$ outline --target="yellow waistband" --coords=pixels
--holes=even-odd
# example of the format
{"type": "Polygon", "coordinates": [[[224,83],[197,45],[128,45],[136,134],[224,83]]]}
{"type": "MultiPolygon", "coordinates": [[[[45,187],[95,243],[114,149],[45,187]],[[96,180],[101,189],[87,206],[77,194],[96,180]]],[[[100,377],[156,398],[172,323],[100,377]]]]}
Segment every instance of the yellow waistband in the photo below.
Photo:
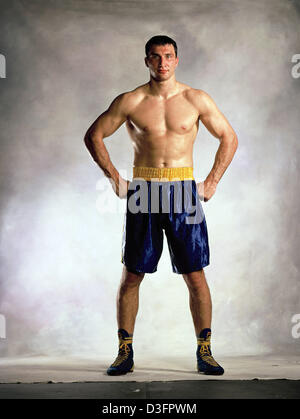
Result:
{"type": "Polygon", "coordinates": [[[177,167],[169,168],[165,167],[163,168],[147,167],[143,167],[133,167],[133,178],[142,178],[145,180],[160,180],[160,181],[164,180],[168,181],[175,180],[183,180],[194,179],[193,172],[193,167],[177,167]]]}

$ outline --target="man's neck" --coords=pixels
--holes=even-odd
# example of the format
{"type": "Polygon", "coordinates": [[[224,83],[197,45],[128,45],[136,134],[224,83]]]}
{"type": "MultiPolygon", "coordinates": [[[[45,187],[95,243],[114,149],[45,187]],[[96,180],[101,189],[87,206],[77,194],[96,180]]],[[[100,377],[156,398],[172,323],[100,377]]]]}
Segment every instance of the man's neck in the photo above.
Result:
{"type": "Polygon", "coordinates": [[[159,96],[164,99],[167,99],[177,93],[178,93],[178,83],[175,78],[175,76],[174,76],[170,78],[170,79],[162,81],[158,81],[150,77],[150,80],[148,84],[149,86],[150,93],[155,96],[159,96]]]}

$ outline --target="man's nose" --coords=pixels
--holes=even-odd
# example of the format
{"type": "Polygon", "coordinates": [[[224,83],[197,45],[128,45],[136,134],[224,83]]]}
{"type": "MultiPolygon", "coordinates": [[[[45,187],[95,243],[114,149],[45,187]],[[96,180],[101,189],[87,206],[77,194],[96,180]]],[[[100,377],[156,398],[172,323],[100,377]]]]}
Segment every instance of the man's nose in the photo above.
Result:
{"type": "Polygon", "coordinates": [[[165,57],[160,57],[159,62],[160,65],[163,66],[165,62],[165,57]]]}

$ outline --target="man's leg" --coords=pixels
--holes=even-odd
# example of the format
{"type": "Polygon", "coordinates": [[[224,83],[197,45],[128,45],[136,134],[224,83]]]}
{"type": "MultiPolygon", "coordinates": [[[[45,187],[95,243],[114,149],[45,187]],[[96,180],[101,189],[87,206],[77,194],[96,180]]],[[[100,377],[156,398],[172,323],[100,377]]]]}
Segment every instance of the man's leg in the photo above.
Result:
{"type": "Polygon", "coordinates": [[[212,355],[210,346],[211,330],[212,305],[209,287],[208,287],[203,269],[187,274],[183,274],[183,277],[188,287],[190,298],[190,308],[194,324],[194,326],[198,344],[196,353],[197,359],[197,366],[198,372],[213,375],[221,375],[224,373],[224,369],[215,361],[212,355]]]}
{"type": "Polygon", "coordinates": [[[189,292],[190,297],[189,298],[190,308],[194,324],[196,336],[198,336],[203,329],[207,328],[211,328],[212,309],[212,305],[210,293],[206,280],[203,268],[202,270],[194,272],[187,274],[183,274],[183,277],[187,285],[189,292]]]}
{"type": "Polygon", "coordinates": [[[125,265],[124,265],[120,284],[117,296],[117,320],[119,329],[125,329],[129,334],[133,334],[136,317],[138,311],[139,301],[139,288],[145,274],[143,273],[134,273],[128,271],[125,265]]]}
{"type": "Polygon", "coordinates": [[[118,356],[112,365],[108,368],[107,373],[109,375],[120,375],[132,372],[134,367],[132,341],[135,321],[138,310],[139,300],[139,287],[145,274],[143,273],[134,273],[128,271],[125,265],[124,265],[120,284],[117,297],[117,318],[118,326],[119,348],[118,356]]]}

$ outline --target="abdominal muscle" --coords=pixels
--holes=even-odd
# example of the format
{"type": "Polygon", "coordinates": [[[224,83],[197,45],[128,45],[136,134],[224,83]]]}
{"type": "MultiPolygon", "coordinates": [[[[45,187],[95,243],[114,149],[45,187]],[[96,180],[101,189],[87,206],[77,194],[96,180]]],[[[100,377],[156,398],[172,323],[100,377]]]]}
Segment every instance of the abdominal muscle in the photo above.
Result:
{"type": "Polygon", "coordinates": [[[193,146],[196,134],[190,132],[184,135],[177,135],[172,133],[168,133],[162,136],[142,135],[135,135],[131,132],[129,132],[134,148],[134,160],[133,165],[137,167],[141,166],[146,167],[164,168],[167,167],[193,167],[193,146]]]}

